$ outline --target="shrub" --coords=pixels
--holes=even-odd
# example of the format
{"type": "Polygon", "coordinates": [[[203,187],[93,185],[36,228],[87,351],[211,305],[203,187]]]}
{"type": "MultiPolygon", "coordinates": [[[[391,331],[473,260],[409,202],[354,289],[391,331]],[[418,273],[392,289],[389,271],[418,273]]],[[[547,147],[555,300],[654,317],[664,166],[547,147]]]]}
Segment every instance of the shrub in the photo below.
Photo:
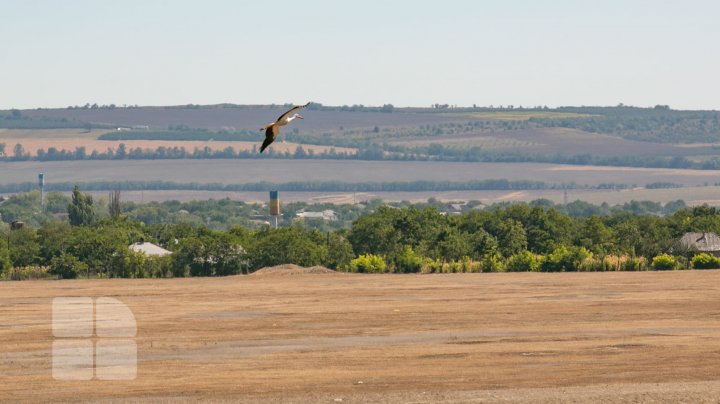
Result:
{"type": "Polygon", "coordinates": [[[621,270],[626,271],[644,271],[649,269],[647,265],[646,259],[643,257],[629,257],[625,262],[621,264],[621,270]]]}
{"type": "Polygon", "coordinates": [[[516,272],[533,271],[531,272],[539,271],[540,267],[540,261],[538,257],[534,254],[526,250],[525,250],[511,256],[508,260],[507,267],[507,271],[512,272],[516,272]]]}
{"type": "Polygon", "coordinates": [[[592,253],[583,247],[578,247],[574,246],[568,247],[561,245],[548,255],[541,265],[541,270],[544,272],[556,272],[575,271],[579,269],[582,262],[586,259],[592,257],[592,253]]]}
{"type": "Polygon", "coordinates": [[[701,253],[696,255],[691,259],[692,267],[696,269],[705,269],[720,268],[720,260],[712,255],[705,253],[701,253]]]}
{"type": "Polygon", "coordinates": [[[577,270],[581,272],[596,272],[605,271],[606,267],[605,263],[606,261],[589,257],[581,261],[578,266],[577,270]]]}
{"type": "Polygon", "coordinates": [[[16,267],[9,270],[0,278],[11,280],[34,280],[53,279],[57,277],[48,272],[48,267],[38,266],[27,266],[25,267],[16,267]]]}
{"type": "Polygon", "coordinates": [[[88,269],[88,265],[81,261],[73,255],[64,253],[59,256],[52,258],[50,262],[50,273],[58,276],[64,279],[72,279],[82,274],[87,274],[88,269]]]}
{"type": "Polygon", "coordinates": [[[662,254],[653,258],[652,263],[652,267],[657,270],[668,270],[675,269],[678,264],[676,260],[673,256],[666,254],[662,254]]]}
{"type": "Polygon", "coordinates": [[[606,255],[608,256],[603,257],[603,271],[617,271],[621,270],[623,263],[627,260],[627,256],[606,255]]]}
{"type": "Polygon", "coordinates": [[[425,274],[432,273],[441,273],[443,265],[442,261],[435,259],[435,260],[427,258],[422,262],[421,273],[425,274]]]}
{"type": "Polygon", "coordinates": [[[370,273],[383,273],[387,271],[387,266],[384,260],[381,256],[377,255],[369,254],[364,254],[366,255],[361,255],[357,258],[352,260],[350,263],[350,267],[353,272],[370,273]]]}
{"type": "Polygon", "coordinates": [[[420,272],[423,267],[423,258],[415,253],[411,247],[405,247],[403,253],[398,256],[395,260],[395,272],[414,273],[420,272]]]}
{"type": "Polygon", "coordinates": [[[482,272],[504,272],[507,270],[501,256],[497,253],[493,254],[486,254],[482,261],[482,272]]]}
{"type": "Polygon", "coordinates": [[[8,272],[12,269],[12,264],[7,253],[7,250],[3,251],[0,251],[0,274],[2,274],[8,272]]]}

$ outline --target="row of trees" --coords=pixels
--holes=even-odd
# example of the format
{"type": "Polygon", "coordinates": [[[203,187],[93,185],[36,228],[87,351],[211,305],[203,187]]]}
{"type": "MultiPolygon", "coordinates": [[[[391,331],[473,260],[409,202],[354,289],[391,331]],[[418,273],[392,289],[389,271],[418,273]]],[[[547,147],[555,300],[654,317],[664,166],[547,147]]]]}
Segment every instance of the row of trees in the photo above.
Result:
{"type": "MultiPolygon", "coordinates": [[[[130,217],[125,209],[108,208],[109,215],[100,218],[94,199],[76,188],[67,206],[68,220],[46,220],[37,227],[29,226],[16,230],[4,229],[5,243],[0,243],[0,271],[7,276],[15,268],[40,267],[48,269],[52,274],[66,278],[81,276],[125,277],[214,276],[247,273],[266,266],[288,263],[306,266],[324,265],[334,269],[373,272],[575,271],[664,269],[694,267],[703,268],[718,266],[717,260],[675,244],[675,240],[688,231],[720,232],[720,212],[710,207],[683,208],[666,217],[617,211],[605,216],[573,217],[543,204],[498,206],[480,211],[474,210],[461,215],[447,215],[432,207],[411,207],[398,208],[382,205],[354,220],[350,227],[324,232],[291,222],[277,230],[264,225],[253,229],[238,224],[224,230],[214,230],[202,224],[178,223],[147,223],[130,217]],[[127,246],[138,241],[153,241],[174,253],[165,257],[149,257],[130,251],[127,246]]],[[[116,205],[118,198],[112,196],[110,205],[116,205]]]]}
{"type": "Polygon", "coordinates": [[[230,146],[223,149],[214,149],[207,146],[199,148],[188,149],[182,146],[175,146],[171,147],[159,146],[154,149],[136,147],[128,148],[124,143],[120,143],[117,148],[108,148],[104,151],[93,150],[89,152],[85,146],[78,146],[74,150],[60,149],[53,147],[37,149],[34,155],[29,152],[19,143],[15,145],[10,153],[5,143],[0,143],[0,160],[13,161],[57,161],[80,160],[122,160],[129,159],[133,160],[162,159],[249,159],[272,158],[297,159],[315,158],[326,159],[356,159],[355,153],[339,152],[332,148],[317,153],[312,149],[305,150],[302,145],[298,145],[294,152],[277,152],[270,148],[266,153],[260,154],[255,145],[251,150],[242,149],[236,149],[230,146]]]}
{"type": "Polygon", "coordinates": [[[15,144],[11,154],[5,143],[0,143],[0,160],[13,161],[117,160],[130,159],[135,160],[158,159],[260,159],[264,158],[299,159],[335,159],[410,161],[496,162],[528,162],[562,164],[666,168],[678,168],[712,170],[720,169],[720,158],[716,157],[694,161],[682,156],[661,156],[657,155],[637,156],[601,156],[588,153],[580,154],[537,154],[517,151],[509,152],[486,150],[478,146],[468,148],[446,147],[439,143],[433,143],[427,146],[415,146],[411,147],[386,144],[372,144],[360,147],[354,152],[338,151],[332,147],[319,153],[310,148],[306,149],[299,144],[294,151],[276,152],[271,149],[266,153],[260,154],[255,146],[249,150],[238,150],[230,146],[223,149],[215,149],[208,147],[188,149],[181,146],[166,147],[160,146],[154,149],[136,147],[129,148],[121,142],[116,149],[108,148],[104,151],[93,150],[89,153],[83,145],[71,150],[52,148],[38,149],[34,155],[25,150],[21,144],[15,144]]]}
{"type": "MultiPolygon", "coordinates": [[[[582,186],[574,183],[562,184],[557,184],[526,180],[487,179],[456,182],[452,181],[423,181],[362,182],[352,183],[336,181],[297,181],[282,183],[260,182],[230,184],[214,183],[180,183],[168,181],[126,181],[122,182],[104,181],[83,183],[83,188],[94,191],[111,189],[132,190],[195,190],[239,192],[244,191],[262,192],[272,189],[283,191],[326,192],[392,192],[403,191],[407,192],[428,191],[475,190],[554,190],[577,189],[624,189],[630,187],[626,184],[610,183],[605,183],[592,186],[582,186]]],[[[37,188],[35,183],[26,182],[0,185],[0,192],[22,192],[37,188]]],[[[63,191],[72,189],[73,184],[69,182],[56,182],[46,185],[46,190],[63,191]]],[[[654,183],[648,187],[676,187],[678,185],[654,183]]]]}
{"type": "MultiPolygon", "coordinates": [[[[254,227],[267,220],[268,207],[259,203],[247,203],[227,198],[182,202],[174,200],[159,202],[155,201],[140,203],[118,201],[120,190],[148,188],[118,187],[106,197],[105,190],[119,184],[98,184],[83,189],[103,191],[95,204],[95,216],[101,218],[111,217],[113,209],[133,220],[141,221],[147,225],[187,223],[225,230],[235,225],[254,227]]],[[[28,192],[21,192],[0,203],[0,217],[6,222],[22,220],[37,228],[43,222],[64,217],[71,198],[58,191],[46,192],[44,206],[40,207],[40,192],[36,190],[28,192]]],[[[664,204],[648,201],[635,201],[613,206],[606,203],[596,205],[578,200],[565,204],[558,204],[546,199],[539,199],[529,202],[529,206],[540,206],[546,209],[552,208],[575,219],[593,216],[605,216],[627,213],[638,215],[670,215],[687,206],[680,200],[664,204]]],[[[345,204],[290,202],[283,205],[281,223],[290,223],[297,220],[297,214],[304,211],[317,212],[333,210],[339,220],[335,221],[308,218],[302,219],[304,226],[324,230],[349,227],[351,222],[378,209],[383,203],[379,198],[359,203],[345,204]]],[[[483,207],[480,201],[470,201],[464,204],[448,203],[431,198],[426,202],[411,203],[407,201],[392,203],[388,206],[399,208],[415,207],[421,209],[430,207],[442,214],[454,214],[483,207]]],[[[507,202],[489,207],[505,206],[507,202]]],[[[37,185],[27,184],[28,190],[37,185]]]]}

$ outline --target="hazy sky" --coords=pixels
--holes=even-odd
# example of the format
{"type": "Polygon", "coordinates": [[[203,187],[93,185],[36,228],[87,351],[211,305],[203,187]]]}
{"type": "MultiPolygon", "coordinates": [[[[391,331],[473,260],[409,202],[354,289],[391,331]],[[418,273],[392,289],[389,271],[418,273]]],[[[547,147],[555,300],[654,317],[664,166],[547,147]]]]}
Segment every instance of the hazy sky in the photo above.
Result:
{"type": "Polygon", "coordinates": [[[670,104],[673,108],[720,109],[720,2],[708,0],[670,1],[561,0],[555,1],[411,0],[200,1],[74,1],[0,0],[0,108],[60,107],[90,103],[148,105],[230,103],[303,103],[310,100],[328,105],[359,104],[369,105],[426,106],[435,103],[463,105],[641,105],[670,104]]]}

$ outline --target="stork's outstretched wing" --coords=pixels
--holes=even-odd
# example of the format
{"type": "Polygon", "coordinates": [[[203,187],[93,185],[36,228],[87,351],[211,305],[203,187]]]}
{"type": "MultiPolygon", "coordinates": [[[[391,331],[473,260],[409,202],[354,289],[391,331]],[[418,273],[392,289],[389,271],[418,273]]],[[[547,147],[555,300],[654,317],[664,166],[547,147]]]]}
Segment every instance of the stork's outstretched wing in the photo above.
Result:
{"type": "Polygon", "coordinates": [[[278,118],[276,122],[281,121],[291,114],[300,109],[307,107],[310,103],[308,102],[307,104],[299,106],[295,106],[283,114],[278,118]]]}
{"type": "Polygon", "coordinates": [[[279,133],[279,129],[277,125],[272,124],[272,125],[267,126],[265,133],[265,139],[260,149],[260,153],[262,153],[275,139],[279,133]]]}

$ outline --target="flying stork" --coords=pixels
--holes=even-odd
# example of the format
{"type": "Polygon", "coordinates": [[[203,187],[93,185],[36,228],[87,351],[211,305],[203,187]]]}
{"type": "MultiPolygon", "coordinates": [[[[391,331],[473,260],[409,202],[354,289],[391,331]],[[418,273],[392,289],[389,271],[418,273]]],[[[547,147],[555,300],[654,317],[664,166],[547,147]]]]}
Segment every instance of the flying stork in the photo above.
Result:
{"type": "Polygon", "coordinates": [[[297,118],[302,119],[304,118],[297,113],[291,115],[292,113],[308,106],[310,104],[309,101],[306,105],[295,106],[280,116],[275,122],[271,123],[260,129],[261,131],[265,131],[265,139],[260,149],[261,154],[278,136],[280,127],[289,124],[293,120],[297,118]]]}

